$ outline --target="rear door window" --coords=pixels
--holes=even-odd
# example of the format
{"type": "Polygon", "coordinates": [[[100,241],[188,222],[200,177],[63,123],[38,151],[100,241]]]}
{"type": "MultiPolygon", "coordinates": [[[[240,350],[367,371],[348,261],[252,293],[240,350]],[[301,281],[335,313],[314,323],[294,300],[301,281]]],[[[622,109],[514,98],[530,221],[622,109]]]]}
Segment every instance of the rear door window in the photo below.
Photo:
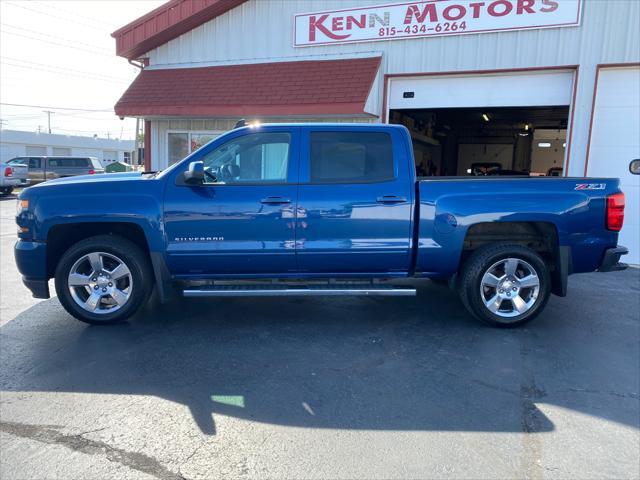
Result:
{"type": "Polygon", "coordinates": [[[392,142],[390,135],[383,132],[323,132],[310,132],[310,177],[311,183],[370,183],[387,181],[395,178],[392,142]]]}
{"type": "Polygon", "coordinates": [[[85,158],[49,158],[49,164],[51,167],[70,168],[87,168],[90,166],[89,159],[85,158]]]}

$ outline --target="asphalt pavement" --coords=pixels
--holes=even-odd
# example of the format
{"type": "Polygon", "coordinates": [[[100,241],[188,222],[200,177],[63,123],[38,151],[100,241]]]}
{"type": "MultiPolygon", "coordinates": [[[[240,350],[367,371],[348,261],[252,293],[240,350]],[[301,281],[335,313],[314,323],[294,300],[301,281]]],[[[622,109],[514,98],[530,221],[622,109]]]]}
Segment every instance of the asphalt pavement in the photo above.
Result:
{"type": "Polygon", "coordinates": [[[296,479],[413,478],[607,478],[640,478],[640,270],[572,276],[567,298],[552,297],[543,315],[522,329],[500,330],[484,326],[469,317],[452,290],[426,282],[416,298],[277,298],[181,299],[164,306],[151,305],[126,324],[98,328],[77,322],[63,310],[56,298],[35,301],[20,281],[13,258],[15,199],[0,200],[0,479],[53,478],[113,479],[279,478],[296,479]]]}

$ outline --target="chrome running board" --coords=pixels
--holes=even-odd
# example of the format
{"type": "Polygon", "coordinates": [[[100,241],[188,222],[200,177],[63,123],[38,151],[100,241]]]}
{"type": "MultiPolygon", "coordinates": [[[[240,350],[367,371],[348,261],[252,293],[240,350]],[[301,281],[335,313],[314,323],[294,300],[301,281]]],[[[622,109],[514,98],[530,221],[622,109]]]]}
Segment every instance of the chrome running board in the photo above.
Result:
{"type": "Polygon", "coordinates": [[[369,284],[363,285],[349,284],[297,285],[280,285],[267,284],[265,285],[233,285],[205,286],[196,288],[190,287],[183,291],[184,297],[246,297],[291,296],[416,296],[416,288],[410,288],[387,285],[373,285],[369,284]]]}

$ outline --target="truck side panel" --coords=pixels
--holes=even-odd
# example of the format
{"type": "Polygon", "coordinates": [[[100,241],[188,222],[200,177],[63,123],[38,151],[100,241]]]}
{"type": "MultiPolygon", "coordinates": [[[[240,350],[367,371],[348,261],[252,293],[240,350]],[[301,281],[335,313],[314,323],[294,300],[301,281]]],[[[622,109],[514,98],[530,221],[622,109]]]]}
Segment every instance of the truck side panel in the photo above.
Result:
{"type": "MultiPolygon", "coordinates": [[[[30,212],[21,215],[18,220],[20,224],[28,228],[28,234],[20,234],[22,249],[29,248],[38,253],[46,250],[50,231],[53,227],[78,225],[82,229],[82,224],[93,223],[112,223],[135,224],[142,230],[151,255],[156,252],[164,256],[165,246],[164,242],[161,201],[162,197],[161,183],[153,180],[146,180],[114,182],[108,181],[119,175],[123,177],[129,174],[110,174],[103,179],[96,176],[89,178],[77,177],[73,180],[76,184],[86,182],[74,190],[74,195],[67,194],[65,187],[66,181],[57,181],[48,186],[46,192],[35,197],[30,206],[30,212]]],[[[22,273],[30,278],[48,278],[47,265],[42,254],[37,262],[30,262],[22,273]]]]}
{"type": "Polygon", "coordinates": [[[578,190],[585,180],[566,178],[525,178],[519,179],[497,178],[493,179],[460,179],[424,180],[419,182],[418,187],[420,197],[418,243],[416,271],[424,275],[453,275],[458,269],[468,229],[475,224],[487,222],[545,222],[554,225],[557,232],[559,246],[570,247],[573,273],[593,271],[598,268],[605,249],[615,247],[617,242],[617,233],[606,230],[606,196],[619,191],[617,180],[605,179],[589,179],[598,189],[578,190]]]}

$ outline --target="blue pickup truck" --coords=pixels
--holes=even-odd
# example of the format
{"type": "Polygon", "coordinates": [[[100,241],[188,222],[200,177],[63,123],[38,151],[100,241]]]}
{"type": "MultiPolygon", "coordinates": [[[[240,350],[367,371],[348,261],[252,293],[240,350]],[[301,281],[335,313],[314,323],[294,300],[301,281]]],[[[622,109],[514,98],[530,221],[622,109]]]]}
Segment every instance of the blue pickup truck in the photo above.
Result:
{"type": "Polygon", "coordinates": [[[529,321],[542,311],[551,293],[564,297],[570,273],[625,269],[620,259],[628,250],[616,245],[624,214],[624,196],[616,179],[500,177],[416,178],[410,132],[398,125],[276,124],[235,128],[160,173],[129,173],[56,179],[24,190],[18,199],[16,260],[25,284],[36,298],[49,298],[48,280],[54,277],[57,296],[66,310],[81,321],[103,325],[130,317],[147,301],[154,287],[162,303],[173,297],[321,295],[416,295],[415,283],[424,278],[445,282],[457,290],[464,305],[476,318],[495,326],[513,326],[529,321]]]}

